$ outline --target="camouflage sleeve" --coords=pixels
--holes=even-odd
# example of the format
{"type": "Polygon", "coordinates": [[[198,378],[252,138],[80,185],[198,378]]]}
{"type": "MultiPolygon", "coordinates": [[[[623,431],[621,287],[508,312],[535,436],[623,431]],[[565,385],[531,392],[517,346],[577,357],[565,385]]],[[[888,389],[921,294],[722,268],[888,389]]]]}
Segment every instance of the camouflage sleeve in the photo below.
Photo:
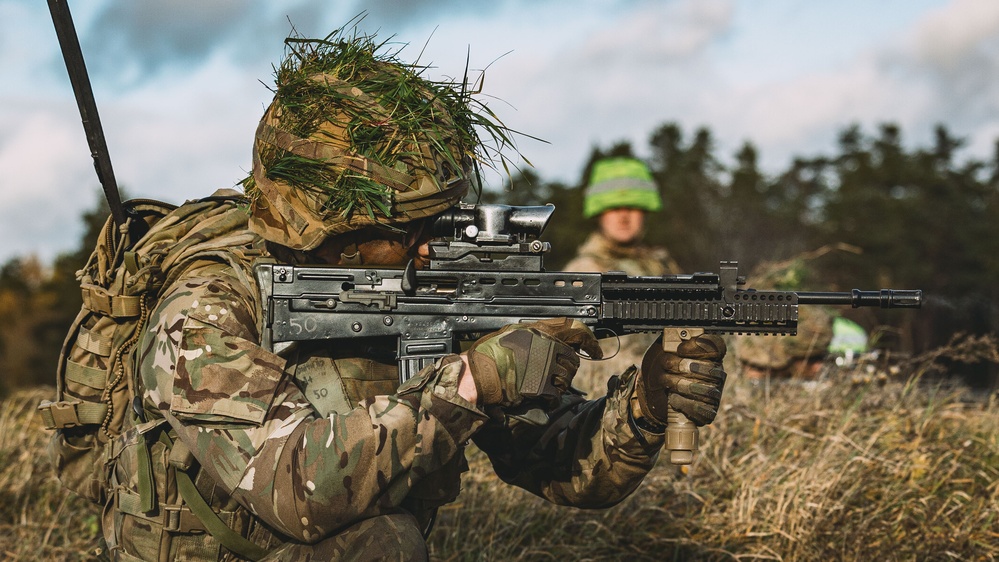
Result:
{"type": "Polygon", "coordinates": [[[599,399],[587,401],[580,394],[566,394],[559,407],[549,413],[549,422],[540,426],[518,421],[511,422],[505,427],[487,425],[473,437],[474,442],[487,454],[501,479],[558,504],[589,508],[609,507],[619,502],[632,493],[655,464],[664,440],[664,435],[648,432],[638,427],[630,415],[636,370],[631,368],[624,375],[610,379],[607,395],[599,399]]]}
{"type": "Polygon", "coordinates": [[[399,505],[414,484],[459,454],[464,443],[486,418],[456,393],[461,361],[453,355],[426,369],[396,396],[377,396],[345,414],[320,418],[284,368],[284,359],[259,347],[251,289],[241,286],[220,267],[184,278],[160,300],[140,345],[139,367],[147,408],[156,408],[194,454],[201,466],[234,498],[275,529],[296,540],[314,542],[349,523],[399,505]]]}

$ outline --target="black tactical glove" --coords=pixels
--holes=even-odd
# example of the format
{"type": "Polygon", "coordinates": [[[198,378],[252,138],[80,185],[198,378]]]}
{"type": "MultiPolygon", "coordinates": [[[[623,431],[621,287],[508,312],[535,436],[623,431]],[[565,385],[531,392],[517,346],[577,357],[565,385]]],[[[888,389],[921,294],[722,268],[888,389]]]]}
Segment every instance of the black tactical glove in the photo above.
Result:
{"type": "Polygon", "coordinates": [[[551,400],[556,399],[569,388],[580,362],[575,350],[581,350],[593,358],[601,358],[601,349],[592,332],[579,321],[560,318],[525,324],[513,324],[480,339],[471,346],[467,353],[471,373],[477,389],[480,405],[517,406],[526,398],[541,397],[551,400]]]}
{"type": "Polygon", "coordinates": [[[643,416],[662,427],[667,424],[667,407],[671,406],[698,426],[705,425],[713,421],[717,413],[726,377],[721,363],[727,349],[724,341],[716,335],[700,335],[680,343],[676,353],[669,353],[663,350],[662,336],[649,348],[643,359],[641,372],[636,388],[638,400],[643,416]]]}

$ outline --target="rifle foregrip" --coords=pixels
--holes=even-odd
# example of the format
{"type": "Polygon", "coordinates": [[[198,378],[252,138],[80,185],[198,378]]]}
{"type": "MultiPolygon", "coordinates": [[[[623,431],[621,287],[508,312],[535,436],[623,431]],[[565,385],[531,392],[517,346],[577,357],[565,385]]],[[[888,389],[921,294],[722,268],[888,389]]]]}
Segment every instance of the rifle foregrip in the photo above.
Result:
{"type": "MultiPolygon", "coordinates": [[[[669,461],[675,465],[688,465],[692,463],[694,454],[698,449],[698,427],[684,415],[673,408],[668,406],[667,413],[666,442],[665,447],[669,452],[669,461]]],[[[670,353],[676,353],[681,342],[702,335],[705,331],[700,328],[678,328],[670,327],[663,330],[663,349],[670,353]]]]}
{"type": "Polygon", "coordinates": [[[669,461],[675,465],[688,465],[692,463],[694,454],[698,449],[698,428],[683,414],[669,407],[667,413],[666,442],[665,448],[669,451],[669,461]]]}

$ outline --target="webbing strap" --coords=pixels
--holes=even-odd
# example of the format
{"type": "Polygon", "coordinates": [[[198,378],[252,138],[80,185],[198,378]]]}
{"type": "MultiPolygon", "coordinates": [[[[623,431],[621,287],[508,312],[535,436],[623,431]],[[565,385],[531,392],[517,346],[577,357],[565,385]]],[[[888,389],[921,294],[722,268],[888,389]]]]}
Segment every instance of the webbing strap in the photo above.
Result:
{"type": "Polygon", "coordinates": [[[52,402],[46,400],[39,404],[38,410],[47,429],[60,429],[85,425],[95,425],[103,423],[107,413],[108,405],[101,403],[74,401],[66,401],[52,402]]]}
{"type": "Polygon", "coordinates": [[[185,469],[193,462],[193,457],[182,443],[175,444],[166,432],[162,432],[160,440],[168,445],[171,449],[170,460],[173,466],[178,490],[185,503],[194,515],[201,521],[208,533],[220,542],[227,549],[254,562],[263,558],[268,554],[267,550],[257,545],[230,528],[208,504],[185,469]],[[174,447],[185,449],[174,454],[174,447]]]}
{"type": "Polygon", "coordinates": [[[86,366],[67,359],[65,370],[65,379],[70,382],[74,382],[98,390],[104,390],[107,378],[107,374],[106,370],[86,366]]]}
{"type": "Polygon", "coordinates": [[[151,457],[150,447],[146,437],[142,435],[139,440],[137,448],[137,485],[139,493],[140,503],[140,510],[144,513],[149,512],[156,508],[155,488],[151,457]]]}
{"type": "Polygon", "coordinates": [[[369,177],[381,184],[399,192],[408,192],[414,179],[410,174],[380,164],[372,160],[327,143],[301,138],[291,133],[261,122],[256,133],[256,139],[305,158],[324,161],[328,165],[340,166],[350,172],[355,172],[369,177]]]}
{"type": "Polygon", "coordinates": [[[140,304],[141,296],[112,295],[102,288],[95,285],[81,285],[83,305],[89,310],[116,318],[125,318],[138,316],[141,309],[140,304]]]}
{"type": "Polygon", "coordinates": [[[126,271],[131,275],[134,275],[139,269],[136,252],[130,250],[123,253],[123,263],[126,267],[126,271]]]}
{"type": "Polygon", "coordinates": [[[115,496],[116,508],[123,513],[144,518],[145,519],[151,519],[147,513],[150,510],[143,510],[140,496],[123,489],[115,490],[115,496]]]}
{"type": "Polygon", "coordinates": [[[115,492],[116,496],[116,507],[120,512],[149,521],[155,525],[161,525],[165,531],[175,533],[207,532],[207,530],[198,518],[187,506],[161,504],[155,517],[146,512],[142,511],[141,499],[139,495],[124,489],[120,489],[115,492]]]}
{"type": "Polygon", "coordinates": [[[106,357],[110,356],[112,345],[111,338],[105,335],[91,331],[85,328],[81,327],[76,341],[76,345],[89,352],[101,356],[106,357]]]}
{"type": "Polygon", "coordinates": [[[177,470],[176,475],[177,486],[182,498],[191,510],[201,521],[210,534],[215,538],[226,548],[238,555],[253,561],[258,561],[267,555],[268,551],[257,545],[228,527],[203,498],[189,475],[185,472],[177,470]]]}

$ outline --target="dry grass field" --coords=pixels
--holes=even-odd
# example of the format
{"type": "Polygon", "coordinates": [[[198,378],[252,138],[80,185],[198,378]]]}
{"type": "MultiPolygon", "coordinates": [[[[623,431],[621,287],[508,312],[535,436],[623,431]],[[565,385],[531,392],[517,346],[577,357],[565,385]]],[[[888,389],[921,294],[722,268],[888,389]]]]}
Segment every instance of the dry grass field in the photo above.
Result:
{"type": "MultiPolygon", "coordinates": [[[[789,383],[756,389],[737,379],[730,382],[718,421],[702,431],[702,452],[686,472],[661,462],[635,494],[613,509],[594,511],[555,507],[498,481],[480,451],[469,450],[470,465],[458,502],[443,509],[429,543],[434,560],[626,560],[630,561],[695,560],[990,560],[999,559],[999,407],[995,395],[974,395],[962,386],[932,382],[926,373],[936,357],[973,352],[995,361],[995,341],[977,341],[911,363],[893,372],[856,368],[834,371],[823,383],[789,383]]],[[[98,533],[98,508],[61,491],[44,455],[47,436],[34,413],[36,403],[49,393],[47,389],[18,392],[0,405],[0,560],[84,560],[98,533]]]]}

